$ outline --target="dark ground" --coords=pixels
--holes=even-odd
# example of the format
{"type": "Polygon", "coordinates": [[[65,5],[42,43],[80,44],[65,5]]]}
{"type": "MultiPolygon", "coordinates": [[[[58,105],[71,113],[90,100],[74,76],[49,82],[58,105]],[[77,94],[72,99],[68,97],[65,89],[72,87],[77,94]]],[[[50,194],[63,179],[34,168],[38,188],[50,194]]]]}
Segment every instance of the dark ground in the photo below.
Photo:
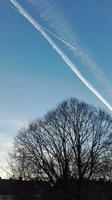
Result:
{"type": "Polygon", "coordinates": [[[2,191],[5,193],[0,195],[0,200],[112,200],[112,182],[104,182],[103,180],[97,181],[83,181],[82,187],[79,189],[78,185],[76,181],[69,181],[67,184],[63,183],[59,183],[55,186],[54,187],[50,186],[47,182],[38,181],[34,181],[10,180],[1,180],[0,183],[0,189],[2,193],[2,191]],[[13,195],[12,197],[8,196],[5,192],[9,192],[13,195]]]}

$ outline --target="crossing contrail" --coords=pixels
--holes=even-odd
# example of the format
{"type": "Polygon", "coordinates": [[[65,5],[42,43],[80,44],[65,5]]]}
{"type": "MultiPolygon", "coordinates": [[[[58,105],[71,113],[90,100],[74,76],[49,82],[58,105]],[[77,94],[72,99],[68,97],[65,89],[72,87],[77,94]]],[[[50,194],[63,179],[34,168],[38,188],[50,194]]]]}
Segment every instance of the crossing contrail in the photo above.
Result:
{"type": "Polygon", "coordinates": [[[10,1],[18,10],[35,28],[35,29],[39,31],[43,36],[50,44],[53,48],[61,57],[64,61],[71,69],[79,78],[93,94],[98,98],[107,106],[110,111],[112,111],[112,107],[107,101],[93,85],[87,80],[86,79],[80,72],[77,68],[76,66],[65,54],[57,45],[50,37],[47,33],[37,21],[30,15],[29,14],[16,0],[10,0],[10,1]]]}
{"type": "MultiPolygon", "coordinates": [[[[81,43],[79,39],[75,33],[66,17],[61,9],[61,7],[59,7],[55,4],[55,0],[25,0],[29,3],[36,9],[41,19],[49,25],[49,28],[50,26],[52,31],[53,29],[55,34],[56,34],[71,45],[75,47],[76,48],[68,48],[68,50],[72,53],[76,60],[76,55],[77,57],[77,58],[83,65],[85,67],[90,71],[95,78],[101,85],[105,91],[109,96],[112,96],[112,84],[106,76],[105,72],[103,72],[102,67],[97,64],[93,59],[86,48],[83,45],[83,49],[81,46],[81,43]]],[[[51,32],[50,30],[49,34],[51,32]]]]}
{"type": "Polygon", "coordinates": [[[77,51],[77,48],[70,44],[70,43],[63,39],[62,38],[51,31],[43,26],[41,26],[42,28],[50,34],[63,43],[72,49],[76,51],[77,51]]]}

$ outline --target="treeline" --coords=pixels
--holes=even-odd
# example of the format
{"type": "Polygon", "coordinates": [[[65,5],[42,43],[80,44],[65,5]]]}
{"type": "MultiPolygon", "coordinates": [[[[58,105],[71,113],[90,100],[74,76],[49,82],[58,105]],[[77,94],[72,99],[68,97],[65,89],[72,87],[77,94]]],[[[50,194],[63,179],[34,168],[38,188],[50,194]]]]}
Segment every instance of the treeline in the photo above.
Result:
{"type": "Polygon", "coordinates": [[[74,199],[80,199],[84,197],[83,193],[86,191],[86,187],[83,191],[85,181],[96,180],[102,179],[105,181],[112,181],[112,117],[106,112],[100,109],[96,109],[96,108],[74,98],[64,101],[60,104],[53,110],[49,112],[41,119],[35,120],[29,124],[27,128],[21,129],[15,139],[14,144],[13,151],[9,155],[9,163],[10,169],[12,173],[12,177],[16,179],[20,177],[25,180],[37,179],[38,180],[47,181],[52,188],[58,188],[65,195],[64,199],[72,199],[68,193],[74,194],[74,199]]]}

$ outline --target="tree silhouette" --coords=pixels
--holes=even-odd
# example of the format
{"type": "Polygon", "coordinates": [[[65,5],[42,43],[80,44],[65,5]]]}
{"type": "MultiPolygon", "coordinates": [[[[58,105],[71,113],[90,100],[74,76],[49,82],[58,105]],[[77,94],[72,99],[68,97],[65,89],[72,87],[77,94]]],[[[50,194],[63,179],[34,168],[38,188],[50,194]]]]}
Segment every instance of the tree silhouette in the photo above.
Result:
{"type": "Polygon", "coordinates": [[[107,112],[97,109],[92,106],[85,103],[74,98],[70,98],[60,104],[53,110],[49,112],[41,119],[35,120],[28,125],[28,128],[20,130],[18,134],[15,139],[13,152],[10,153],[10,166],[14,175],[21,176],[25,179],[36,178],[48,180],[52,185],[54,185],[59,182],[64,184],[65,188],[67,184],[71,180],[78,180],[80,187],[84,179],[89,179],[103,177],[105,172],[105,178],[107,177],[106,173],[107,173],[106,169],[109,168],[110,162],[106,162],[108,155],[112,156],[107,152],[111,152],[112,144],[112,118],[107,112]]]}

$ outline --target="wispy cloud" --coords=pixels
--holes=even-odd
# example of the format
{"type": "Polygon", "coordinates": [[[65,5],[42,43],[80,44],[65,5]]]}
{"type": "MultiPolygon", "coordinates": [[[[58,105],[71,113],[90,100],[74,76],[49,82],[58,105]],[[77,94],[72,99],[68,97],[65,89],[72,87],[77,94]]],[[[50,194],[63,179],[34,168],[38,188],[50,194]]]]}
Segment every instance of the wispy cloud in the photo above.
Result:
{"type": "Polygon", "coordinates": [[[77,76],[86,86],[89,90],[107,106],[110,111],[112,111],[112,107],[107,101],[100,93],[100,92],[97,91],[90,82],[88,82],[85,78],[80,72],[77,68],[75,64],[69,59],[57,45],[50,37],[45,31],[42,27],[37,21],[33,19],[31,15],[29,15],[29,13],[15,0],[10,0],[10,1],[18,10],[33,26],[36,30],[40,32],[43,36],[49,43],[53,48],[60,56],[62,59],[71,69],[77,76]]]}
{"type": "Polygon", "coordinates": [[[67,21],[59,11],[59,8],[58,10],[52,5],[54,5],[54,1],[52,0],[26,0],[30,3],[37,8],[41,18],[45,21],[47,22],[51,29],[55,31],[56,34],[64,40],[74,47],[75,48],[72,48],[69,46],[74,55],[74,51],[75,52],[75,56],[79,57],[82,63],[92,72],[96,79],[102,86],[109,95],[112,95],[112,84],[108,79],[103,71],[102,72],[101,66],[97,65],[93,60],[90,55],[82,50],[81,45],[79,41],[71,27],[67,21]]]}

